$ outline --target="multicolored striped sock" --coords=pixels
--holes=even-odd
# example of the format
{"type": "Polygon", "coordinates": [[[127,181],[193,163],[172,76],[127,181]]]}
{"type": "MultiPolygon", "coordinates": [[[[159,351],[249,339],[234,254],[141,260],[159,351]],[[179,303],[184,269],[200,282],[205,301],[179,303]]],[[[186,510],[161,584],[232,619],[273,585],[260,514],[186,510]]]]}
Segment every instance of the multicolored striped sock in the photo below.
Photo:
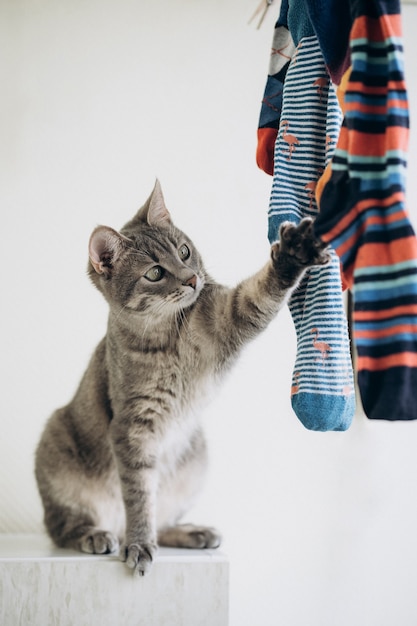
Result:
{"type": "MultiPolygon", "coordinates": [[[[280,224],[286,220],[298,222],[305,216],[316,216],[317,210],[314,193],[317,181],[333,154],[341,123],[341,112],[316,37],[304,37],[298,45],[285,77],[280,127],[275,145],[273,182],[269,212],[269,238],[272,243],[276,238],[280,224]]],[[[297,334],[297,355],[293,373],[292,394],[292,408],[306,428],[314,430],[347,430],[352,420],[355,408],[355,400],[349,340],[341,286],[339,260],[333,250],[331,265],[311,269],[293,295],[289,303],[297,334]]]]}
{"type": "Polygon", "coordinates": [[[417,386],[417,241],[405,208],[405,174],[409,119],[406,86],[404,81],[400,8],[398,0],[351,0],[353,24],[350,36],[351,70],[345,94],[345,116],[338,143],[331,165],[331,174],[319,197],[320,213],[316,223],[316,232],[324,240],[332,243],[341,259],[345,277],[353,291],[353,329],[357,352],[358,383],[364,410],[369,418],[393,420],[417,419],[417,404],[415,397],[417,386]]]}

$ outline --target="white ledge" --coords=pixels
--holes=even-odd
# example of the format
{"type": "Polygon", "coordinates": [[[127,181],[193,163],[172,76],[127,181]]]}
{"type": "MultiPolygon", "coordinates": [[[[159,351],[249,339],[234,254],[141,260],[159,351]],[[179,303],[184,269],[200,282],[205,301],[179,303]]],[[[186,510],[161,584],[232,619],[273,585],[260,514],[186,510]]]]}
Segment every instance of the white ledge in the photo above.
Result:
{"type": "Polygon", "coordinates": [[[193,626],[228,626],[228,559],[219,550],[187,550],[160,548],[149,575],[141,578],[135,576],[116,556],[83,554],[75,551],[56,548],[45,535],[0,534],[0,625],[5,626],[193,626]]]}

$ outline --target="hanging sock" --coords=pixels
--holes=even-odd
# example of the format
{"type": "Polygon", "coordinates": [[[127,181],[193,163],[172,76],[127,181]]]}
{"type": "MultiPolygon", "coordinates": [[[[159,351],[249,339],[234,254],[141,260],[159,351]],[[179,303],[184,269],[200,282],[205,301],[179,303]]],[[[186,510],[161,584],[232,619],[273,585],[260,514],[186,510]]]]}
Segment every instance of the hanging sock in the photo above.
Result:
{"type": "Polygon", "coordinates": [[[259,168],[272,176],[274,168],[274,148],[279,126],[285,77],[292,57],[295,51],[295,47],[287,25],[288,0],[282,0],[279,18],[275,25],[270,60],[268,76],[263,97],[257,133],[257,142],[256,161],[259,168]]]}
{"type": "MultiPolygon", "coordinates": [[[[315,186],[334,151],[341,123],[341,112],[316,37],[310,36],[301,39],[286,73],[278,136],[275,145],[273,182],[269,212],[269,240],[275,242],[280,224],[287,220],[298,222],[305,216],[316,216],[315,186]]],[[[311,269],[304,278],[299,288],[290,299],[289,306],[297,334],[297,354],[293,375],[291,402],[293,409],[305,427],[312,430],[347,430],[352,420],[355,409],[354,385],[347,324],[343,301],[338,257],[333,250],[331,263],[327,266],[311,269]]]]}
{"type": "Polygon", "coordinates": [[[398,0],[370,1],[356,0],[351,2],[353,24],[350,37],[352,72],[348,75],[344,100],[345,116],[338,143],[326,181],[320,185],[320,213],[316,222],[316,233],[334,246],[342,262],[344,276],[353,292],[353,330],[357,351],[358,384],[365,413],[371,419],[408,420],[417,418],[415,391],[417,387],[417,241],[405,208],[405,175],[409,120],[406,86],[404,81],[400,8],[398,0]]]}

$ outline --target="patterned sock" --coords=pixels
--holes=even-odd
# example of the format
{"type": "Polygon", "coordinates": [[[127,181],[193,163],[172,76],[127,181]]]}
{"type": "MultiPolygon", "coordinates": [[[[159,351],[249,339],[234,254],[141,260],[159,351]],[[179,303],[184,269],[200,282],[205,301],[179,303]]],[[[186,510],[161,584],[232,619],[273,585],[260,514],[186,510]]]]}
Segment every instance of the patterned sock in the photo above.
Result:
{"type": "Polygon", "coordinates": [[[400,9],[398,0],[375,0],[371,3],[363,0],[351,1],[353,21],[350,40],[352,66],[345,94],[345,117],[331,167],[331,176],[322,191],[319,216],[316,223],[316,231],[324,240],[332,243],[341,259],[345,276],[352,289],[354,302],[353,325],[357,349],[358,383],[365,413],[369,418],[393,420],[417,419],[415,392],[417,388],[417,242],[405,208],[404,184],[408,138],[408,105],[403,70],[400,9]]]}
{"type": "MultiPolygon", "coordinates": [[[[301,40],[286,74],[282,105],[280,128],[275,146],[274,162],[275,166],[269,213],[269,240],[275,241],[280,223],[286,220],[297,222],[305,216],[315,216],[317,212],[314,193],[317,181],[333,153],[340,127],[341,115],[336,96],[330,81],[316,37],[312,35],[301,40]]],[[[344,430],[349,427],[355,410],[354,386],[347,325],[343,302],[338,258],[334,252],[330,266],[311,269],[290,301],[289,305],[297,333],[297,353],[292,386],[292,407],[305,427],[312,430],[344,430]]]]}
{"type": "Polygon", "coordinates": [[[256,160],[258,167],[272,176],[274,167],[274,148],[279,126],[280,115],[282,106],[282,97],[285,78],[290,62],[295,50],[295,46],[287,25],[288,0],[282,0],[280,15],[274,30],[268,77],[263,98],[258,127],[256,160]]]}

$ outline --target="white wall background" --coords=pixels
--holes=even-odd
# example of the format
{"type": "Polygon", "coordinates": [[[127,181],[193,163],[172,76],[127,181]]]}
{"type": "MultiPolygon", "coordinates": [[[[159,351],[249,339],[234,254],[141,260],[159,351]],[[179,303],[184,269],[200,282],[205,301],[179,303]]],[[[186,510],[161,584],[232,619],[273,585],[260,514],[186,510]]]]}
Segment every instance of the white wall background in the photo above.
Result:
{"type": "MultiPolygon", "coordinates": [[[[177,224],[192,236],[216,279],[232,284],[258,268],[267,259],[266,214],[271,180],[255,166],[256,126],[266,73],[273,27],[280,3],[274,4],[261,31],[246,25],[259,0],[60,0],[2,0],[0,17],[1,65],[1,249],[0,532],[33,532],[41,529],[42,512],[33,476],[33,452],[43,424],[54,408],[69,401],[95,344],[105,332],[107,306],[85,277],[88,234],[98,222],[120,227],[144,201],[158,176],[177,224]]],[[[223,531],[231,566],[231,626],[415,626],[417,622],[417,423],[370,423],[359,411],[349,432],[324,434],[305,431],[291,410],[289,396],[291,373],[295,355],[295,336],[289,313],[284,310],[264,335],[247,350],[240,363],[205,414],[213,461],[207,486],[190,519],[215,524],[223,531]]],[[[415,7],[403,7],[410,102],[417,103],[415,7]]],[[[416,148],[411,144],[409,202],[415,221],[417,201],[416,148]]]]}

